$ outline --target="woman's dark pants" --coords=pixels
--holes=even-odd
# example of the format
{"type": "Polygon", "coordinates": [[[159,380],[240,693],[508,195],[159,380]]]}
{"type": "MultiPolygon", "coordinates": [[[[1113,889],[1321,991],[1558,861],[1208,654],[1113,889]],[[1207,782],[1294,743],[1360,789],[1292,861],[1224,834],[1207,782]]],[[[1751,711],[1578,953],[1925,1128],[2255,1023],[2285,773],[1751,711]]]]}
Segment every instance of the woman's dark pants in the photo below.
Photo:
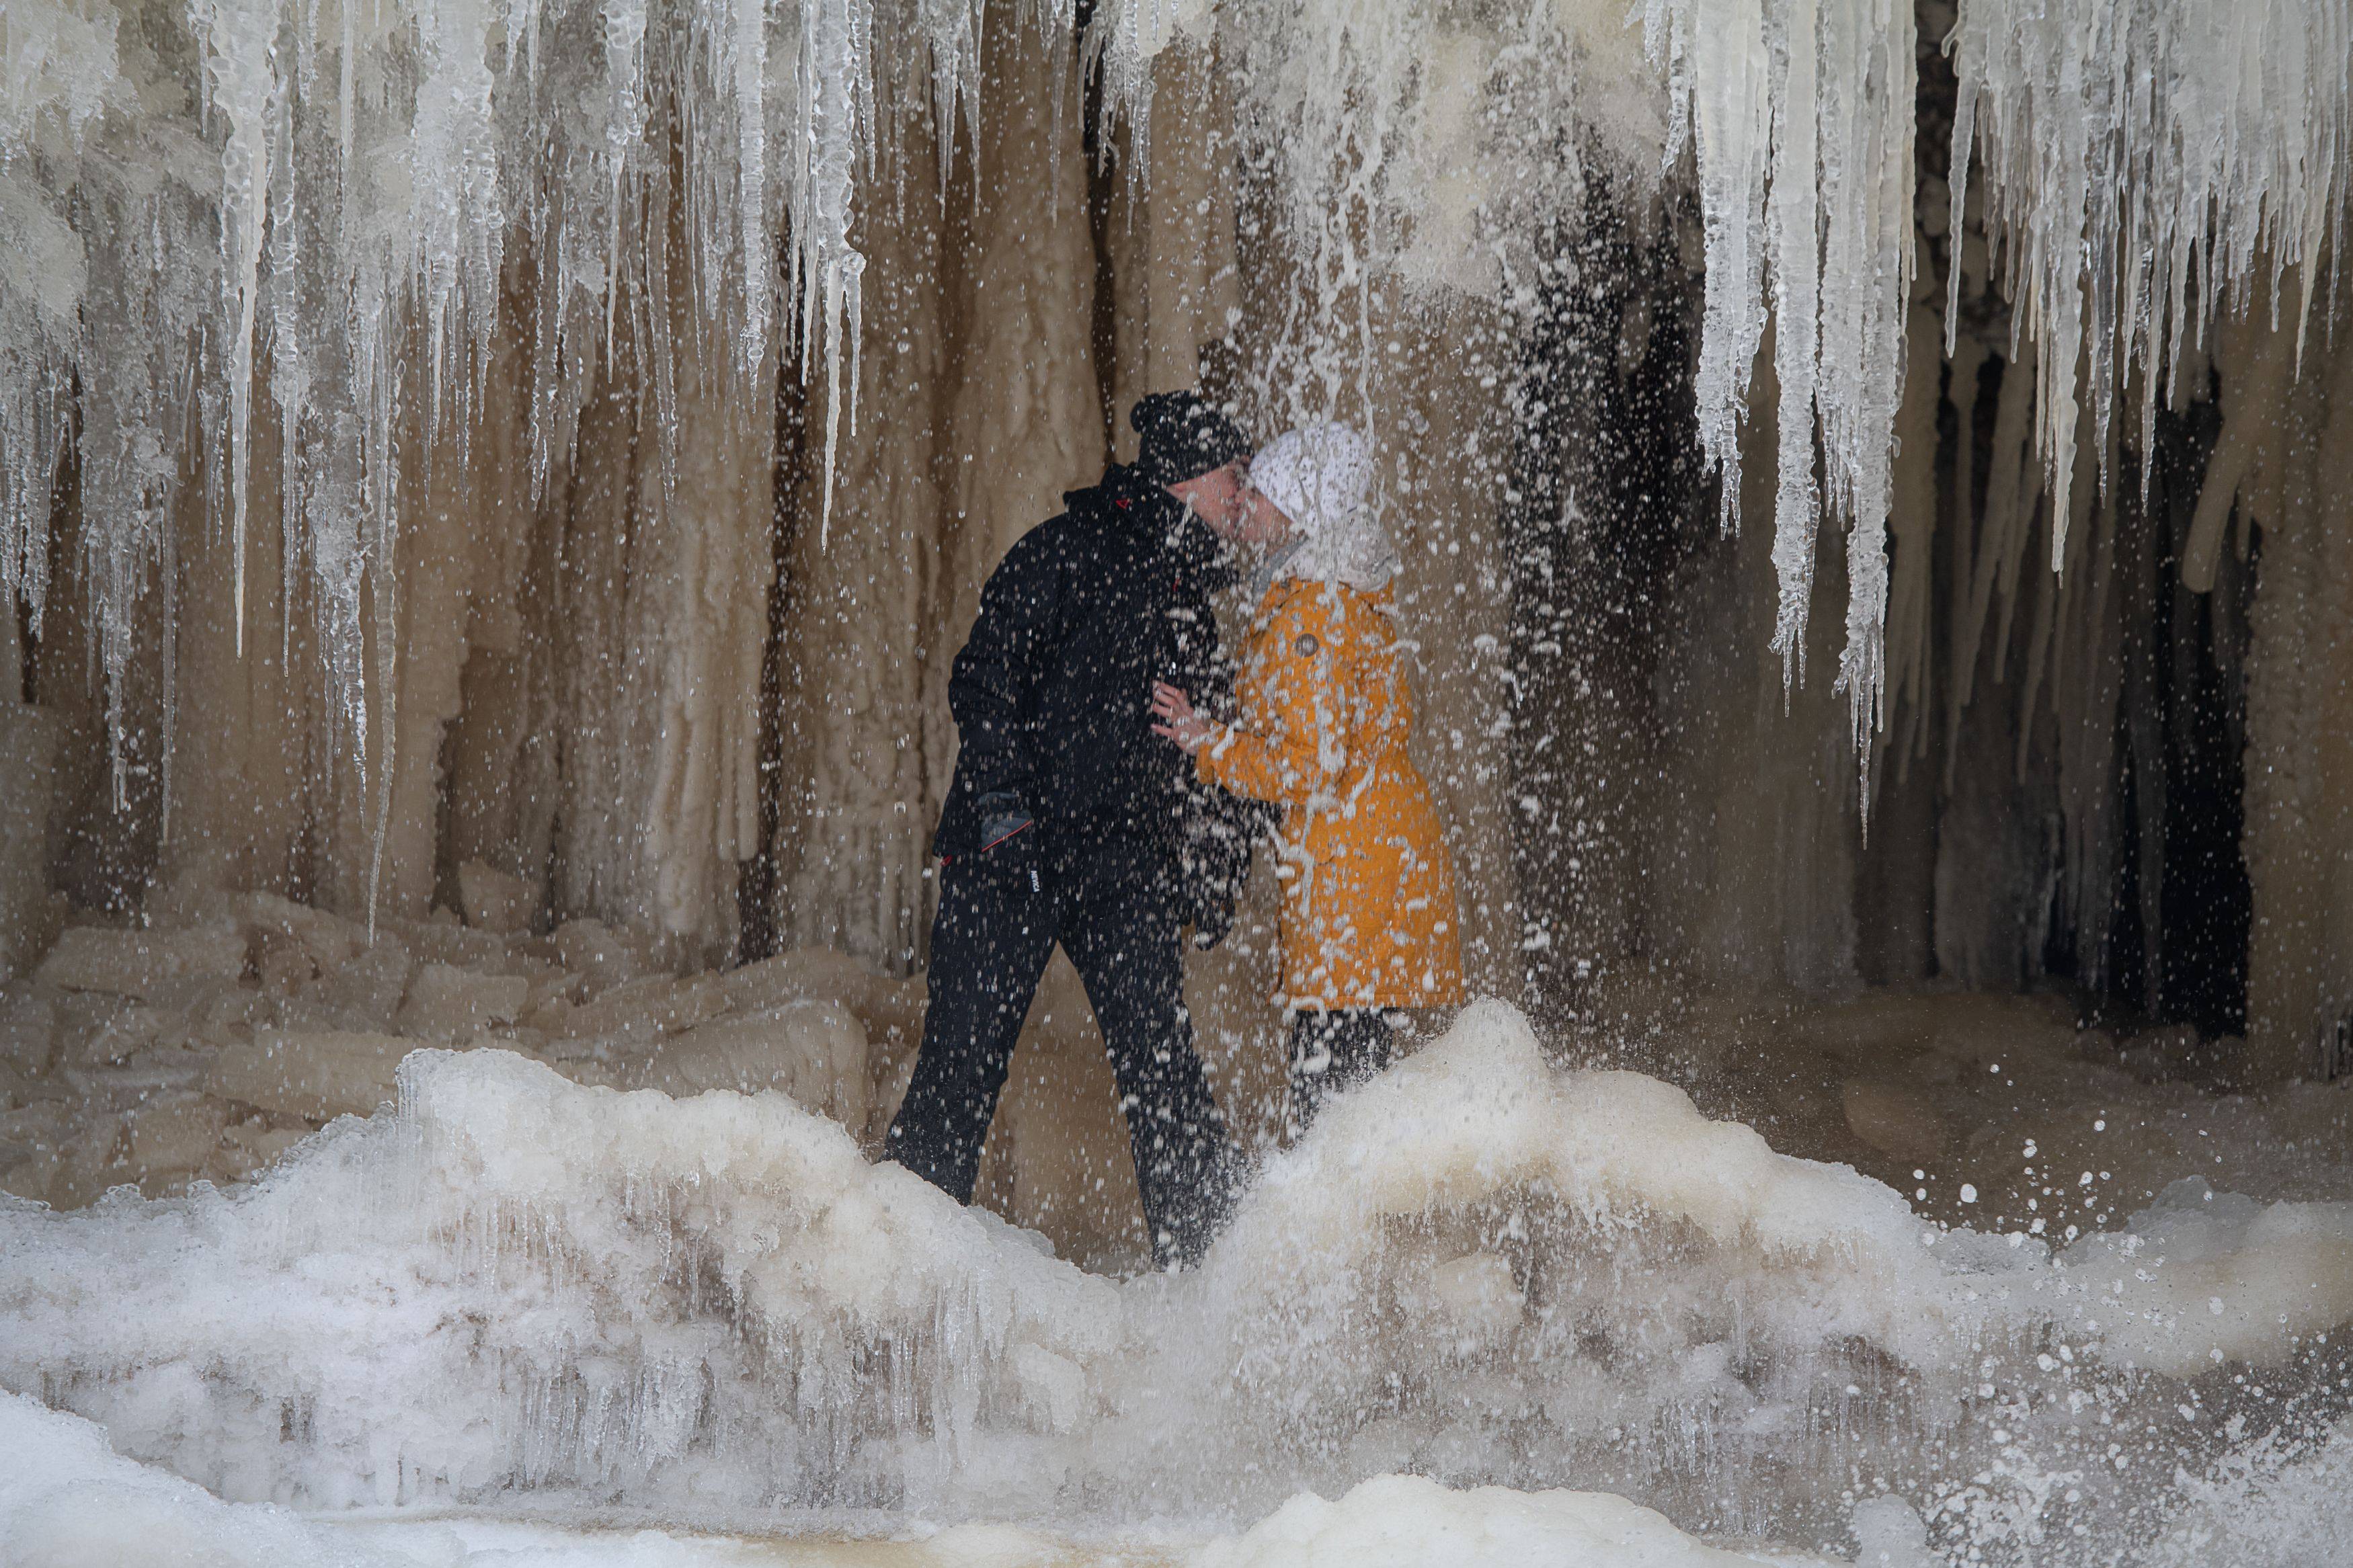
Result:
{"type": "Polygon", "coordinates": [[[1303,1131],[1313,1121],[1324,1096],[1360,1083],[1386,1069],[1392,1060],[1394,1045],[1391,1028],[1378,1010],[1300,1011],[1293,1019],[1289,1046],[1291,1105],[1294,1131],[1303,1131]]]}

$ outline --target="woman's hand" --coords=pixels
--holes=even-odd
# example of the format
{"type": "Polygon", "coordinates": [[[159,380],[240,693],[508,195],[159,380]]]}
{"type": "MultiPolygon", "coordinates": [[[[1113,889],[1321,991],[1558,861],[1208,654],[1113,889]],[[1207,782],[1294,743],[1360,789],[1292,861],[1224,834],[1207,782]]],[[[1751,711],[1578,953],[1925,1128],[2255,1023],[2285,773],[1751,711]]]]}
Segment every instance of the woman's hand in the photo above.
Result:
{"type": "Polygon", "coordinates": [[[1154,724],[1153,732],[1171,740],[1188,754],[1197,752],[1215,737],[1218,727],[1195,710],[1187,693],[1165,683],[1155,682],[1152,707],[1158,722],[1154,724]]]}

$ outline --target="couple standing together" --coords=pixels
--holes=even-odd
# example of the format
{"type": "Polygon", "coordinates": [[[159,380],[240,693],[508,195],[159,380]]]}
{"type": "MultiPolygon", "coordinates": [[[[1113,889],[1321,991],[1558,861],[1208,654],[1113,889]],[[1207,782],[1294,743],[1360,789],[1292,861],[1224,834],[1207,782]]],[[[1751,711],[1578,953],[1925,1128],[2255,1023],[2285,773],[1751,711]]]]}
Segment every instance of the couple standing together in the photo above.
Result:
{"type": "Polygon", "coordinates": [[[1373,456],[1356,432],[1331,423],[1289,431],[1258,453],[1233,422],[1190,392],[1145,396],[1133,410],[1139,459],[1065,497],[1066,510],[1019,538],[992,574],[948,687],[960,754],[934,841],[944,883],[931,939],[928,1012],[917,1066],[886,1142],[886,1154],[965,1203],[1019,1030],[1053,945],[1060,941],[1085,984],[1116,1077],[1155,1259],[1164,1268],[1198,1261],[1229,1210],[1241,1163],[1207,1082],[1182,995],[1181,934],[1212,946],[1229,925],[1254,839],[1276,814],[1282,963],[1278,1000],[1289,1013],[1293,1117],[1305,1124],[1324,1090],[1380,1071],[1391,1051],[1386,1011],[1453,1004],[1462,997],[1454,874],[1427,785],[1406,754],[1411,711],[1393,619],[1398,556],[1373,509],[1373,456]],[[1212,599],[1250,563],[1261,582],[1238,685],[1221,651],[1212,599]]]}

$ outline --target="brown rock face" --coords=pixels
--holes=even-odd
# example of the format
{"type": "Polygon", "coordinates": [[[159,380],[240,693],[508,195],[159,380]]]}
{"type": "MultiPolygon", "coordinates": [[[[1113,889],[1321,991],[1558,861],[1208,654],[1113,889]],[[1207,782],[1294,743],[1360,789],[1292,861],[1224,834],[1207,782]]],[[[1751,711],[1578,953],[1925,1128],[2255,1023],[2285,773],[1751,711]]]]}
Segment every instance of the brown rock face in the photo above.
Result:
{"type": "Polygon", "coordinates": [[[401,1058],[430,1042],[378,1034],[320,1030],[289,1031],[263,1030],[249,1042],[226,1047],[210,1068],[204,1087],[212,1095],[267,1110],[319,1122],[344,1114],[368,1115],[395,1096],[395,1071],[401,1058]]]}
{"type": "Polygon", "coordinates": [[[1867,1145],[1899,1160],[1925,1163],[1940,1155],[1947,1144],[1949,1131],[1940,1114],[1926,1098],[1906,1086],[1849,1078],[1841,1087],[1841,1103],[1847,1123],[1856,1137],[1867,1145]]]}

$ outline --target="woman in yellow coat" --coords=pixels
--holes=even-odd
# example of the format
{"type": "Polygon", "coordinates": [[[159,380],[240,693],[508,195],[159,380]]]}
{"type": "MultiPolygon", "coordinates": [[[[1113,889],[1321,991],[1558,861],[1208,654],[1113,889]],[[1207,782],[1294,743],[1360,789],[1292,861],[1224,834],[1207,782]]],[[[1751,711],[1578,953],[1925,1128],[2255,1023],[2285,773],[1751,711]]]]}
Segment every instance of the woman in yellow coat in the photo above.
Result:
{"type": "Polygon", "coordinates": [[[1454,869],[1427,784],[1407,754],[1413,704],[1400,660],[1393,591],[1399,559],[1372,508],[1373,463],[1363,438],[1344,425],[1321,424],[1283,434],[1252,459],[1251,479],[1261,499],[1285,517],[1299,542],[1280,561],[1253,619],[1241,677],[1240,718],[1229,727],[1197,715],[1185,694],[1164,685],[1155,689],[1156,729],[1194,754],[1199,775],[1239,794],[1283,805],[1277,872],[1282,882],[1281,1003],[1293,1016],[1290,1053],[1293,1118],[1305,1126],[1325,1091],[1368,1078],[1388,1065],[1393,1039],[1384,1012],[1456,1004],[1463,995],[1454,869]]]}

